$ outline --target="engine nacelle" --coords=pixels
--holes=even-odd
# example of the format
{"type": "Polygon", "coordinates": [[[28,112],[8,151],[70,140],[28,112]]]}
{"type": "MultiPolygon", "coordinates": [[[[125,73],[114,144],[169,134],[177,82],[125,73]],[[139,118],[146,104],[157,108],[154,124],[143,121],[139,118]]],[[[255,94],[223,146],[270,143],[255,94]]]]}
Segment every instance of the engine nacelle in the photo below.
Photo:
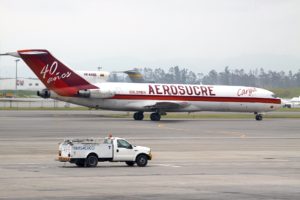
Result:
{"type": "Polygon", "coordinates": [[[44,90],[37,91],[37,96],[39,96],[43,98],[50,98],[51,94],[51,92],[47,89],[42,89],[44,90]]]}
{"type": "Polygon", "coordinates": [[[77,93],[78,96],[81,97],[89,98],[91,95],[91,94],[90,90],[79,90],[77,93]]]}
{"type": "Polygon", "coordinates": [[[105,91],[98,89],[92,89],[90,90],[79,90],[77,94],[79,97],[90,98],[110,98],[114,96],[116,94],[110,91],[105,91]]]}

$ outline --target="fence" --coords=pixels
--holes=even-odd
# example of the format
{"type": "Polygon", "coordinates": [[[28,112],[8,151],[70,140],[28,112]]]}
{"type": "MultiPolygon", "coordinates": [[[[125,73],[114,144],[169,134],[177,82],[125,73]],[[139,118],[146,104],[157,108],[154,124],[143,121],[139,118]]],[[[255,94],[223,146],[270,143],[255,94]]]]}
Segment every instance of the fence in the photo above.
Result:
{"type": "Polygon", "coordinates": [[[65,108],[82,107],[77,105],[60,101],[52,99],[48,99],[30,98],[0,98],[0,108],[65,108]]]}

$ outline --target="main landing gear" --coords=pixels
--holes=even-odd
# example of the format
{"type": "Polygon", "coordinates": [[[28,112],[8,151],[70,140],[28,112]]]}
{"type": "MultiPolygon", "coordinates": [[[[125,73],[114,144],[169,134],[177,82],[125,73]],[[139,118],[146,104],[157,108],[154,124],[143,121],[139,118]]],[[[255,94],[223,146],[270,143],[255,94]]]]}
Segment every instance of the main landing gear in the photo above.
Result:
{"type": "Polygon", "coordinates": [[[153,121],[160,121],[161,117],[161,115],[159,113],[155,112],[156,113],[152,113],[150,116],[150,119],[153,121]]]}
{"type": "Polygon", "coordinates": [[[139,111],[140,112],[135,112],[133,116],[134,120],[143,120],[144,116],[143,112],[139,111]]]}
{"type": "MultiPolygon", "coordinates": [[[[153,121],[160,121],[161,117],[161,114],[157,112],[155,112],[150,115],[150,119],[153,121]]],[[[138,111],[140,112],[135,112],[133,116],[134,120],[142,120],[144,119],[144,115],[142,111],[138,111]]]]}
{"type": "Polygon", "coordinates": [[[263,119],[263,115],[258,113],[253,113],[255,114],[255,118],[257,121],[261,121],[263,119]]]}

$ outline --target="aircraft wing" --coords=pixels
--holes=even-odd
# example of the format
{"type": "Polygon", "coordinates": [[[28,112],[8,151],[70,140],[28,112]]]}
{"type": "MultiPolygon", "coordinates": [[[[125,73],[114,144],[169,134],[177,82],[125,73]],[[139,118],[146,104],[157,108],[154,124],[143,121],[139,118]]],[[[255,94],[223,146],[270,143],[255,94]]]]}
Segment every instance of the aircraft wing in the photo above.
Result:
{"type": "Polygon", "coordinates": [[[156,109],[164,111],[167,110],[176,110],[187,107],[188,105],[189,107],[189,103],[185,102],[156,102],[155,104],[143,106],[147,109],[154,110],[158,110],[156,109]]]}

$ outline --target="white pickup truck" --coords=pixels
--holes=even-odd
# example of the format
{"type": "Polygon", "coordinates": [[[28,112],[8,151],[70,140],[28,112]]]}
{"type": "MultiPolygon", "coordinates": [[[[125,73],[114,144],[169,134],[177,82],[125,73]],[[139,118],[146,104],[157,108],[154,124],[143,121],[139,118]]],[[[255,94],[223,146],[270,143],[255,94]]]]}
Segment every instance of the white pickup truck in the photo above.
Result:
{"type": "Polygon", "coordinates": [[[98,139],[73,139],[65,140],[59,144],[59,150],[58,161],[65,162],[75,163],[78,167],[96,167],[99,162],[107,161],[114,162],[125,162],[129,166],[134,166],[136,162],[136,164],[141,167],[147,166],[148,160],[152,160],[151,149],[147,147],[137,146],[132,145],[124,139],[116,137],[106,137],[103,142],[98,139]]]}

